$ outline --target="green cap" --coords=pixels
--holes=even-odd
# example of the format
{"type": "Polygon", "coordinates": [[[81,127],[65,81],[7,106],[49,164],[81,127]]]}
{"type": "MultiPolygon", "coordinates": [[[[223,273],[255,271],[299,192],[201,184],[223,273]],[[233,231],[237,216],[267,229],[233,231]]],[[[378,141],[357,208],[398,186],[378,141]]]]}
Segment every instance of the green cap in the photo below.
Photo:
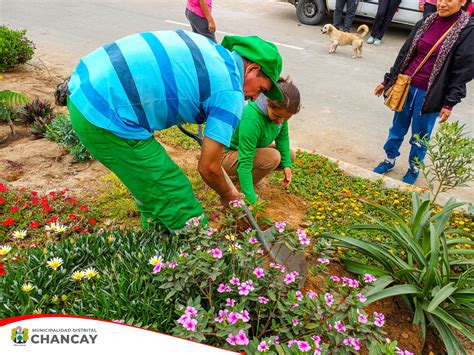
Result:
{"type": "Polygon", "coordinates": [[[225,36],[221,43],[222,46],[231,51],[235,51],[245,58],[261,66],[262,71],[269,77],[273,84],[272,88],[268,91],[264,93],[269,99],[281,101],[284,97],[277,83],[282,70],[282,59],[276,46],[272,43],[264,40],[256,36],[225,36]]]}

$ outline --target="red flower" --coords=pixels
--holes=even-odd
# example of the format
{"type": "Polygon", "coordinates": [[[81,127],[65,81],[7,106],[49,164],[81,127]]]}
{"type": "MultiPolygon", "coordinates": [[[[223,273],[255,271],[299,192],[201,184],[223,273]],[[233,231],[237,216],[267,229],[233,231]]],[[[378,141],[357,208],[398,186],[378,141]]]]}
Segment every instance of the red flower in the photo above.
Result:
{"type": "Polygon", "coordinates": [[[70,198],[66,200],[68,201],[66,202],[72,203],[73,204],[77,202],[77,200],[70,198]]]}
{"type": "Polygon", "coordinates": [[[49,195],[54,196],[55,195],[55,191],[51,191],[50,193],[49,191],[49,195]]]}
{"type": "Polygon", "coordinates": [[[36,197],[32,197],[31,200],[34,205],[37,205],[39,203],[39,199],[36,197]]]}
{"type": "Polygon", "coordinates": [[[77,216],[75,214],[71,213],[70,215],[69,213],[69,218],[71,219],[75,219],[77,216]]]}
{"type": "Polygon", "coordinates": [[[11,206],[10,212],[13,213],[18,212],[18,207],[17,206],[13,206],[12,208],[11,206]]]}
{"type": "Polygon", "coordinates": [[[10,226],[15,224],[15,222],[13,218],[9,217],[10,218],[6,218],[2,223],[3,226],[10,226]]]}
{"type": "Polygon", "coordinates": [[[0,269],[3,269],[4,267],[3,263],[0,263],[0,269]]]}
{"type": "Polygon", "coordinates": [[[81,228],[77,225],[76,225],[73,227],[74,231],[79,231],[80,229],[81,228]]]}
{"type": "Polygon", "coordinates": [[[54,216],[50,218],[46,223],[47,224],[56,223],[57,221],[57,217],[54,216]]]}
{"type": "Polygon", "coordinates": [[[27,208],[28,206],[28,204],[24,203],[22,204],[21,205],[22,208],[27,208]]]}
{"type": "Polygon", "coordinates": [[[86,205],[82,205],[81,207],[80,205],[80,210],[85,211],[89,210],[88,209],[88,206],[86,205]]]}
{"type": "Polygon", "coordinates": [[[43,206],[44,208],[44,212],[47,213],[52,211],[52,208],[48,206],[43,206]]]}
{"type": "Polygon", "coordinates": [[[0,268],[0,276],[2,276],[6,274],[6,270],[2,268],[0,268]]]}
{"type": "Polygon", "coordinates": [[[35,220],[36,221],[33,221],[30,225],[31,228],[38,228],[40,225],[39,221],[35,220]]]}
{"type": "Polygon", "coordinates": [[[6,185],[0,184],[0,192],[7,192],[8,190],[9,189],[4,186],[6,185]]]}
{"type": "Polygon", "coordinates": [[[89,223],[93,226],[96,224],[96,220],[93,218],[92,217],[89,221],[89,223]]]}
{"type": "Polygon", "coordinates": [[[38,192],[34,191],[31,191],[31,195],[35,196],[39,193],[38,192]]]}
{"type": "Polygon", "coordinates": [[[2,204],[6,202],[7,201],[3,198],[0,198],[0,204],[2,204]]]}

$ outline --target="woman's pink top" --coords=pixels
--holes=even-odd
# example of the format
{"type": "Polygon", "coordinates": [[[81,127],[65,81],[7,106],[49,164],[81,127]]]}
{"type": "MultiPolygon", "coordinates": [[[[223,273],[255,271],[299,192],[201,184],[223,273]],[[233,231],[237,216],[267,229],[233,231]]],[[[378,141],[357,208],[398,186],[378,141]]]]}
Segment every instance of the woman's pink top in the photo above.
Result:
{"type": "MultiPolygon", "coordinates": [[[[195,14],[200,17],[205,18],[205,14],[203,12],[199,3],[199,0],[188,0],[187,3],[187,9],[194,13],[195,14]]],[[[209,11],[212,11],[212,0],[206,0],[206,2],[209,8],[209,11]]]]}

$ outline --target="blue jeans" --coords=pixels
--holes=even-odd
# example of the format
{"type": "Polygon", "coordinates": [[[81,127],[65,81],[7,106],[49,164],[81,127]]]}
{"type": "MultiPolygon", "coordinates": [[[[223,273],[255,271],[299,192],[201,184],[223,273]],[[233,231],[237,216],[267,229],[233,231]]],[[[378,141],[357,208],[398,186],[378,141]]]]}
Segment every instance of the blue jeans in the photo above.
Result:
{"type": "Polygon", "coordinates": [[[409,156],[410,169],[415,169],[414,161],[415,157],[422,163],[427,152],[426,146],[417,144],[414,135],[418,133],[422,139],[424,137],[429,138],[435,124],[436,120],[440,112],[421,114],[422,104],[426,91],[410,86],[408,94],[405,103],[401,112],[396,112],[394,116],[392,128],[390,128],[388,137],[384,147],[386,154],[389,159],[394,159],[400,155],[399,149],[407,132],[411,123],[412,129],[412,134],[410,140],[411,148],[409,156]]]}

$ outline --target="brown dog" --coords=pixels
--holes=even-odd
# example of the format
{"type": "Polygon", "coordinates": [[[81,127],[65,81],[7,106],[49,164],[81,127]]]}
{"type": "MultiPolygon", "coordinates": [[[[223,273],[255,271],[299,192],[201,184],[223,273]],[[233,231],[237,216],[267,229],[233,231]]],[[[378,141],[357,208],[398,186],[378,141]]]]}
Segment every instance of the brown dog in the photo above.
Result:
{"type": "Polygon", "coordinates": [[[332,42],[328,53],[334,53],[339,45],[352,45],[353,54],[352,58],[361,58],[362,54],[363,38],[368,34],[369,30],[368,26],[364,24],[358,27],[357,33],[352,33],[344,32],[339,30],[334,26],[330,24],[326,24],[321,30],[323,34],[327,34],[331,39],[332,42]]]}

